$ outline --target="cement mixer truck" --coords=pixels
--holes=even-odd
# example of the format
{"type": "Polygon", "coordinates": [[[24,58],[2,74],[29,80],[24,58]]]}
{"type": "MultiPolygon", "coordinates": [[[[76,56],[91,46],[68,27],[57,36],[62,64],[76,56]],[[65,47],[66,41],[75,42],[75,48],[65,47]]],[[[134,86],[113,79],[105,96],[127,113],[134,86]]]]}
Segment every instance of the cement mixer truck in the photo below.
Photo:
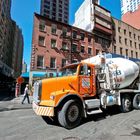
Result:
{"type": "Polygon", "coordinates": [[[97,56],[84,60],[78,63],[71,64],[66,66],[62,69],[62,77],[50,78],[38,81],[36,81],[34,85],[33,104],[33,109],[37,115],[41,116],[45,116],[53,119],[57,118],[60,125],[68,129],[71,129],[75,127],[80,124],[82,117],[88,117],[88,115],[96,114],[105,111],[108,107],[116,105],[120,107],[121,111],[125,113],[130,111],[134,108],[136,109],[140,109],[140,69],[139,65],[127,59],[121,58],[109,58],[104,55],[97,55],[97,56]]]}

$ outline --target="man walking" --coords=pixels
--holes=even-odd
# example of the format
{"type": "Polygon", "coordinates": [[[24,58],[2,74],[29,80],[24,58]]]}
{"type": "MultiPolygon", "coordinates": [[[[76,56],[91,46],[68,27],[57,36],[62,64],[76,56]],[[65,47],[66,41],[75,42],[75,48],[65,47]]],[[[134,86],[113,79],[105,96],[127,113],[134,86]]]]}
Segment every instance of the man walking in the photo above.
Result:
{"type": "Polygon", "coordinates": [[[27,97],[28,104],[30,104],[29,95],[29,86],[30,85],[26,84],[26,87],[24,91],[24,97],[21,103],[22,103],[22,105],[27,97]]]}

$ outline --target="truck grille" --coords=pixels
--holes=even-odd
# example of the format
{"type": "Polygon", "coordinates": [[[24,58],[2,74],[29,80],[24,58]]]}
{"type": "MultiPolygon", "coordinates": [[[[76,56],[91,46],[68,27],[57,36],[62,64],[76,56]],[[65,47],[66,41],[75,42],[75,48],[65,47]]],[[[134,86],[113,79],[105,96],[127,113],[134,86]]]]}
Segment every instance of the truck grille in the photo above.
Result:
{"type": "Polygon", "coordinates": [[[40,101],[41,94],[41,90],[42,86],[41,81],[38,81],[34,83],[34,87],[33,100],[35,103],[39,103],[40,101]]]}

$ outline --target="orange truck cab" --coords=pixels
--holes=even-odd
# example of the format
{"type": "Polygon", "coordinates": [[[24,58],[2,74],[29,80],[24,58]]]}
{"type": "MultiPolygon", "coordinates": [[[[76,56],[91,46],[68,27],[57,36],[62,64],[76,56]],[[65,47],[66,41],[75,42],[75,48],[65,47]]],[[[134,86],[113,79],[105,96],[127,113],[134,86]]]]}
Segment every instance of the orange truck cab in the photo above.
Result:
{"type": "Polygon", "coordinates": [[[95,68],[93,64],[81,63],[75,63],[77,64],[72,64],[67,66],[63,68],[62,73],[63,76],[54,78],[46,79],[39,81],[38,81],[34,84],[33,105],[33,109],[36,113],[36,114],[41,116],[56,117],[57,115],[60,124],[65,127],[68,128],[74,127],[79,124],[80,121],[83,116],[87,116],[84,110],[84,108],[86,108],[84,101],[86,99],[92,98],[96,98],[96,91],[95,72],[95,68]]]}

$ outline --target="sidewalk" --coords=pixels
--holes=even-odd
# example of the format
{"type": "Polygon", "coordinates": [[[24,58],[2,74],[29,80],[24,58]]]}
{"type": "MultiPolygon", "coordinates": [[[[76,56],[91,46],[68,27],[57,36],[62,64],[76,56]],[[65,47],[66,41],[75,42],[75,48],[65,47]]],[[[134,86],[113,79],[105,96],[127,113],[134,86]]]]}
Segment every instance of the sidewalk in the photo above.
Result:
{"type": "MultiPolygon", "coordinates": [[[[16,103],[17,103],[21,104],[23,97],[23,95],[20,95],[20,96],[11,100],[11,102],[16,103]]],[[[29,96],[30,101],[32,104],[33,98],[32,96],[29,96]]],[[[25,100],[23,105],[25,104],[29,104],[27,102],[27,99],[25,100]]]]}
{"type": "MultiPolygon", "coordinates": [[[[26,109],[32,109],[32,104],[28,104],[26,99],[24,103],[25,104],[21,104],[22,98],[23,100],[23,95],[20,96],[16,98],[14,98],[11,100],[4,101],[6,100],[0,101],[0,112],[13,110],[26,109]]],[[[30,102],[32,103],[33,98],[31,97],[33,96],[28,97],[30,98],[30,102]]]]}

